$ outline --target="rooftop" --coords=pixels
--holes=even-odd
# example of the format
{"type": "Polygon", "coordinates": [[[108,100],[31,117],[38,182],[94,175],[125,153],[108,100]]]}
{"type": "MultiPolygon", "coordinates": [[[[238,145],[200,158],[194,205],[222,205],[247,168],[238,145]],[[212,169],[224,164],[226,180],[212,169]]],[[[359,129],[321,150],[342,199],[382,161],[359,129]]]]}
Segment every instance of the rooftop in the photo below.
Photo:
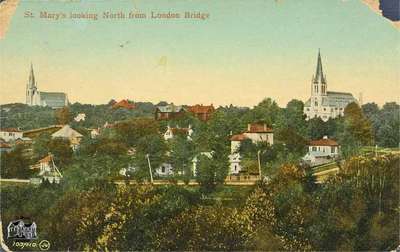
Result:
{"type": "Polygon", "coordinates": [[[269,128],[266,124],[262,124],[254,123],[252,124],[248,124],[247,133],[272,133],[273,131],[273,129],[269,128]]]}
{"type": "Polygon", "coordinates": [[[123,108],[130,109],[134,109],[136,108],[135,104],[125,99],[123,100],[122,100],[118,102],[113,104],[112,108],[114,109],[123,108]]]}
{"type": "Polygon", "coordinates": [[[243,141],[247,139],[247,137],[243,134],[235,134],[237,135],[233,135],[230,139],[232,141],[243,141]]]}
{"type": "Polygon", "coordinates": [[[16,128],[3,128],[1,129],[0,130],[0,131],[5,132],[22,132],[22,131],[16,128]]]}
{"type": "Polygon", "coordinates": [[[212,113],[216,110],[215,109],[213,105],[214,104],[207,106],[196,104],[196,105],[188,107],[188,111],[189,111],[196,114],[212,113]]]}
{"type": "Polygon", "coordinates": [[[157,106],[157,108],[160,112],[165,113],[177,113],[183,110],[183,107],[181,106],[177,106],[173,104],[168,104],[170,105],[161,106],[157,106]]]}
{"type": "Polygon", "coordinates": [[[312,146],[339,146],[339,145],[335,140],[327,138],[327,137],[322,138],[324,139],[314,140],[310,141],[309,145],[312,146]]]}

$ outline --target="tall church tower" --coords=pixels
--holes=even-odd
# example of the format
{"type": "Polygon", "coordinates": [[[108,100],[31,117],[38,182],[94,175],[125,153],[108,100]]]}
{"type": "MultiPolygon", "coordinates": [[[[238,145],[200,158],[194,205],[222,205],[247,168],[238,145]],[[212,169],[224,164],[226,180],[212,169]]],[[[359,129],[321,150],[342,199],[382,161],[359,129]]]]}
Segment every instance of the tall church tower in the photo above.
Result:
{"type": "Polygon", "coordinates": [[[322,98],[327,96],[327,85],[326,78],[323,73],[321,55],[319,50],[318,55],[316,71],[315,75],[312,77],[311,90],[311,106],[314,107],[320,107],[322,102],[322,98]]]}
{"type": "Polygon", "coordinates": [[[31,62],[31,68],[29,78],[26,89],[26,104],[30,106],[37,105],[36,102],[36,97],[38,92],[35,78],[33,68],[33,66],[31,62]]]}

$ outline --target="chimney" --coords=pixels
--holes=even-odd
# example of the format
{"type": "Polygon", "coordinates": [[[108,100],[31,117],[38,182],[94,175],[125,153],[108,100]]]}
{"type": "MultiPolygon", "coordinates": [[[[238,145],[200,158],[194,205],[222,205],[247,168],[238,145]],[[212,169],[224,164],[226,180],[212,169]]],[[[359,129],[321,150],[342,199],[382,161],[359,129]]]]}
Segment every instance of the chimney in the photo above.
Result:
{"type": "Polygon", "coordinates": [[[267,131],[267,126],[264,122],[264,126],[263,124],[264,128],[264,131],[267,131]]]}
{"type": "Polygon", "coordinates": [[[324,135],[326,136],[323,136],[323,139],[328,139],[328,136],[324,135]]]}
{"type": "Polygon", "coordinates": [[[251,124],[248,124],[248,131],[251,131],[251,124]]]}

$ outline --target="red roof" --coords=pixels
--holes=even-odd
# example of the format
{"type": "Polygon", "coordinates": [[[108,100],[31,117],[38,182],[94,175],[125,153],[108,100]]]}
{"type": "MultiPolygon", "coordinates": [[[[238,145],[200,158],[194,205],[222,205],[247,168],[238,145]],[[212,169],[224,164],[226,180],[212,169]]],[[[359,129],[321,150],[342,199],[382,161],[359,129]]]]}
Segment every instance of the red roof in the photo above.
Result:
{"type": "Polygon", "coordinates": [[[170,128],[173,134],[181,133],[182,134],[188,134],[189,128],[170,128]]]}
{"type": "Polygon", "coordinates": [[[123,108],[130,109],[134,109],[136,108],[135,104],[128,101],[129,100],[123,99],[125,100],[122,100],[116,103],[111,107],[114,109],[123,108]]]}
{"type": "Polygon", "coordinates": [[[0,148],[11,148],[11,145],[7,143],[4,143],[0,142],[0,148]]]}
{"type": "Polygon", "coordinates": [[[320,140],[316,140],[310,141],[310,146],[339,146],[337,142],[331,139],[318,139],[320,140]]]}
{"type": "Polygon", "coordinates": [[[248,133],[272,133],[274,129],[268,128],[266,124],[259,124],[255,123],[253,124],[248,124],[247,134],[248,133]]]}
{"type": "Polygon", "coordinates": [[[247,137],[243,134],[236,134],[238,135],[234,135],[229,139],[232,141],[243,141],[247,139],[247,137]]]}
{"type": "Polygon", "coordinates": [[[52,157],[53,156],[49,155],[44,158],[38,161],[40,163],[49,163],[51,161],[52,157]]]}
{"type": "Polygon", "coordinates": [[[196,105],[188,107],[188,111],[189,111],[195,114],[201,114],[212,113],[216,110],[215,109],[212,104],[208,106],[205,106],[197,104],[196,105]]]}
{"type": "Polygon", "coordinates": [[[22,132],[22,131],[16,128],[4,128],[0,130],[0,131],[5,132],[22,132]]]}

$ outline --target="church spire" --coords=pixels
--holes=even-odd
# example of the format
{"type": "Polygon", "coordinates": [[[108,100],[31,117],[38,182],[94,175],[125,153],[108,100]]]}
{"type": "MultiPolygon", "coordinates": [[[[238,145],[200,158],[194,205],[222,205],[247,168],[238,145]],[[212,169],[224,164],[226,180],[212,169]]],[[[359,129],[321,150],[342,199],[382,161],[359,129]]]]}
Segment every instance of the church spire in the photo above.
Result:
{"type": "Polygon", "coordinates": [[[31,61],[31,66],[29,78],[28,85],[29,88],[36,88],[36,83],[34,74],[33,65],[31,61]]]}
{"type": "Polygon", "coordinates": [[[320,48],[318,52],[318,56],[316,72],[314,79],[314,82],[318,83],[318,82],[322,83],[326,83],[325,77],[323,73],[322,66],[322,61],[321,59],[320,48]]]}

